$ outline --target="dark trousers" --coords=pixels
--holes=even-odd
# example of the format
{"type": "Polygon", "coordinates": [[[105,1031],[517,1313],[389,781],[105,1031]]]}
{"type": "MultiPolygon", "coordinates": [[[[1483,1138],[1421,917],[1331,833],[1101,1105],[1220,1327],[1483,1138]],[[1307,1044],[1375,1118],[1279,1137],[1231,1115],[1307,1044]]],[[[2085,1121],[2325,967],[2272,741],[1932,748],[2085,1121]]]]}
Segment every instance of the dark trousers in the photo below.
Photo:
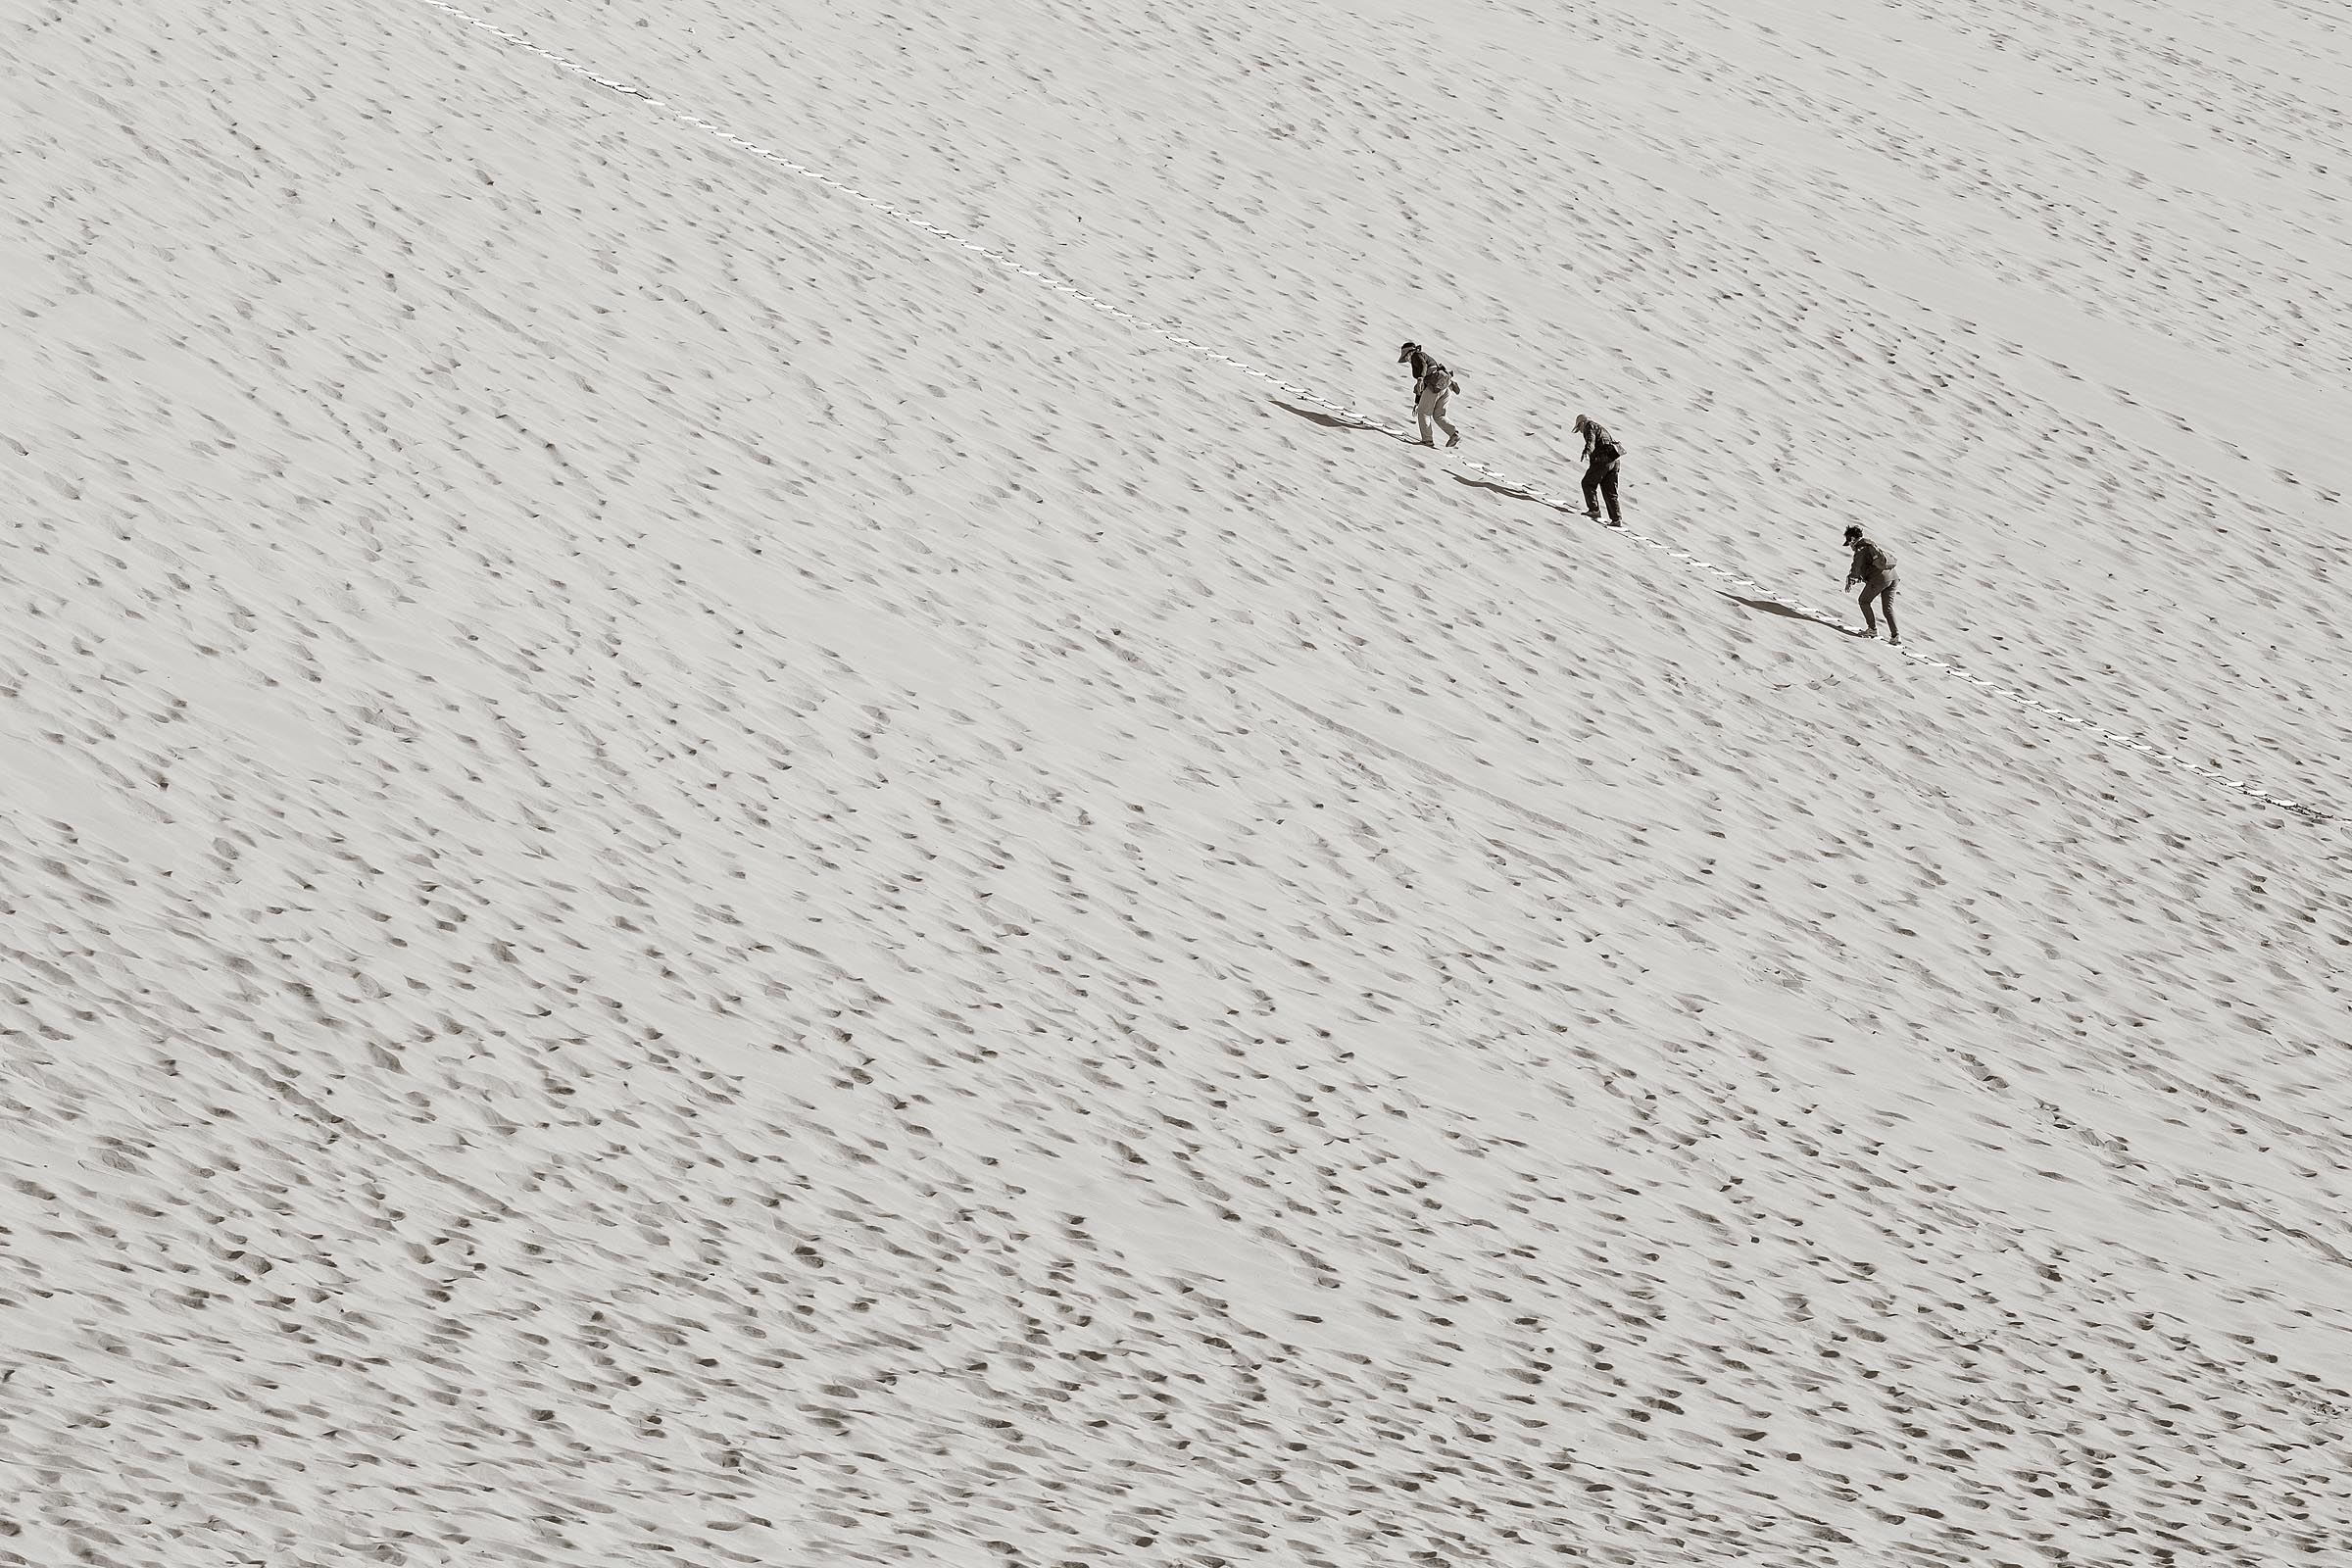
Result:
{"type": "Polygon", "coordinates": [[[1897,579],[1893,573],[1869,578],[1859,599],[1859,608],[1872,634],[1876,634],[1877,616],[1874,612],[1874,601],[1878,610],[1884,612],[1890,638],[1899,643],[1899,627],[1896,620],[1895,606],[1897,579]]]}
{"type": "Polygon", "coordinates": [[[1621,525],[1621,519],[1617,492],[1620,453],[1611,452],[1595,453],[1583,478],[1583,490],[1589,514],[1598,515],[1603,500],[1611,525],[1621,525]]]}

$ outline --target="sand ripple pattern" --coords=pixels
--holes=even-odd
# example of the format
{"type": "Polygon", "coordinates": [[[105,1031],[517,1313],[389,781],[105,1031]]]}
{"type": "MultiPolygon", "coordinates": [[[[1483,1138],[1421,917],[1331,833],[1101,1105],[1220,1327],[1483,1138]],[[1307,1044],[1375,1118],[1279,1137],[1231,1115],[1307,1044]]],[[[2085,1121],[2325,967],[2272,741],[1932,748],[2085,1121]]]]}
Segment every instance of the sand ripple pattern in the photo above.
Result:
{"type": "MultiPolygon", "coordinates": [[[[201,9],[85,3],[2,20],[0,460],[0,1565],[843,1564],[1881,1563],[2328,1562],[2352,1545],[2339,1434],[2351,1405],[2345,856],[2271,803],[2230,810],[1880,657],[1489,486],[998,268],[949,269],[921,235],[411,8],[264,0],[201,9]]],[[[1599,381],[1689,475],[1636,468],[1631,497],[1694,555],[1810,583],[1850,516],[1918,518],[1902,545],[1972,667],[2075,669],[2163,746],[2308,799],[2352,760],[2328,688],[2331,455],[2265,325],[2318,311],[2289,240],[2338,236],[2325,203],[2240,220],[2237,163],[2318,158],[2341,38],[2272,9],[2207,52],[2238,131],[2150,195],[2058,131],[2063,82],[2004,151],[2053,199],[2224,221],[2282,278],[2144,336],[2139,281],[2051,244],[2052,280],[2117,300],[2101,324],[1961,312],[1960,283],[1869,263],[1872,207],[2029,259],[2030,235],[1845,122],[1800,124],[1834,68],[1880,120],[1911,85],[1855,26],[1831,61],[1694,7],[1653,11],[1590,62],[1551,16],[1469,10],[1435,38],[1420,12],[836,6],[794,18],[676,5],[517,6],[505,25],[641,81],[1043,271],[1122,279],[1139,317],[1251,323],[1252,357],[1368,411],[1397,389],[1360,351],[1446,309],[1482,458],[1517,474],[1562,470],[1548,419],[1599,381]],[[2172,410],[2212,464],[2194,503],[2150,429],[2172,410]],[[1616,91],[1653,112],[1563,136],[1560,107],[1616,91]],[[1830,457],[1776,474],[1787,425],[1830,457]],[[1750,60],[1752,96],[1690,74],[1750,60]],[[1461,102],[1415,119],[1389,81],[1461,102]]],[[[2093,13],[2131,90],[2200,66],[2163,6],[2093,13]]],[[[1871,24],[1942,45],[1975,12],[1909,5],[1871,24]]]]}
{"type": "MultiPolygon", "coordinates": [[[[1115,318],[1215,361],[1330,413],[1349,424],[1401,439],[1412,439],[1402,425],[1385,422],[1253,367],[1177,330],[1141,317],[1052,273],[1026,266],[1013,256],[947,230],[920,216],[743,137],[617,77],[611,77],[440,0],[419,2],[596,84],[642,99],[678,121],[767,162],[827,186],[915,229],[1020,273],[1115,318]]],[[[2284,809],[2314,824],[2329,821],[2333,813],[2317,805],[2275,797],[2268,788],[2229,776],[2229,768],[2204,763],[2129,733],[2113,730],[2022,689],[1982,677],[1948,661],[1921,651],[1915,643],[1895,649],[1906,659],[1948,675],[1984,693],[2016,703],[2054,722],[2083,730],[2092,739],[2132,750],[2172,768],[2284,809]]],[[[1636,529],[1619,530],[1642,547],[1662,553],[1822,624],[1859,633],[1861,626],[1785,595],[1745,575],[1636,529]]],[[[1479,460],[1446,455],[1446,466],[1479,475],[1505,491],[1565,513],[1581,511],[1582,502],[1509,475],[1479,460]]]]}

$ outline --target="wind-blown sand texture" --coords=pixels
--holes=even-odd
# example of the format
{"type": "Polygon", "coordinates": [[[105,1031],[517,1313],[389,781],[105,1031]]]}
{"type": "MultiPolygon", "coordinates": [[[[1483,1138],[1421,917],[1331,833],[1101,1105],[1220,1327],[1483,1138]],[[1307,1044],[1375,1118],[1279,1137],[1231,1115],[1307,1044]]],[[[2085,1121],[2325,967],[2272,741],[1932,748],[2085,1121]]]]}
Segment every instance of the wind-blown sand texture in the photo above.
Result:
{"type": "MultiPolygon", "coordinates": [[[[1347,427],[412,0],[147,6],[89,0],[2,16],[0,725],[8,821],[0,846],[0,1564],[2282,1564],[2352,1549],[2346,829],[2229,795],[1690,572],[1377,432],[1347,427]]],[[[1463,376],[1464,453],[1566,490],[1580,409],[1626,437],[1628,520],[1708,559],[1833,603],[1851,520],[1896,550],[1913,642],[2295,799],[2346,804],[2345,530],[2352,23],[2322,4],[2070,3],[1139,6],[478,2],[513,32],[1354,407],[1403,414],[1398,339],[1430,341],[1463,376]]]]}

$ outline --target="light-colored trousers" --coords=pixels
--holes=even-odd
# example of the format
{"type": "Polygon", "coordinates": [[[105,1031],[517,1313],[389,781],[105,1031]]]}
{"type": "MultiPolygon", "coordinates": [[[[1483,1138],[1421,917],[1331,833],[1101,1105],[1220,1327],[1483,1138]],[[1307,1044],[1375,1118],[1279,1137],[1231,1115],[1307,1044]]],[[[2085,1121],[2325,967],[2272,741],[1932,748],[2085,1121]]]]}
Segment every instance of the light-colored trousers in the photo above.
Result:
{"type": "Polygon", "coordinates": [[[1432,441],[1431,426],[1433,421],[1452,441],[1459,433],[1446,417],[1450,391],[1423,391],[1417,394],[1415,411],[1418,419],[1421,440],[1426,444],[1432,441]]]}

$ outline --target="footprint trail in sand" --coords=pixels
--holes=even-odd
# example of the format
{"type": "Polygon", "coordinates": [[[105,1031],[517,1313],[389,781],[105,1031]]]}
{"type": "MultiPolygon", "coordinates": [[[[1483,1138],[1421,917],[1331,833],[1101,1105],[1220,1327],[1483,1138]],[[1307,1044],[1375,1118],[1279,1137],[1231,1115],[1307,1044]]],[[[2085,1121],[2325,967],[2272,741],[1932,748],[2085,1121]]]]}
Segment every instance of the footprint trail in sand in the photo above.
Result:
{"type": "MultiPolygon", "coordinates": [[[[2346,1545],[2346,947],[2341,828],[2201,790],[1494,488],[1141,334],[422,8],[261,3],[178,12],[84,5],[0,22],[10,59],[0,647],[0,1563],[1162,1564],[2317,1562],[2346,1545]]],[[[2345,33],[2311,8],[2259,7],[2221,38],[2188,7],[1654,7],[1610,21],[1478,5],[1434,33],[1415,10],[838,7],[783,26],[719,0],[573,9],[518,0],[486,19],[1001,252],[1389,420],[1397,338],[1441,344],[1470,389],[1456,409],[1493,472],[1563,490],[1575,411],[1628,434],[1630,520],[1662,543],[1827,601],[1854,519],[1892,538],[1923,648],[2294,801],[2324,801],[2352,760],[2341,697],[2339,315],[2345,33]]]]}

